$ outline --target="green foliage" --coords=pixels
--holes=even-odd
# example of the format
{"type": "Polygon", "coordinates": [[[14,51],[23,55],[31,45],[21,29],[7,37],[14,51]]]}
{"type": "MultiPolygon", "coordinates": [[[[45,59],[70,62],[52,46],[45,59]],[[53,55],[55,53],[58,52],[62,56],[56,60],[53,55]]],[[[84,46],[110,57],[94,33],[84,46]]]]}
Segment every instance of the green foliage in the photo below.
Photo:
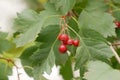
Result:
{"type": "Polygon", "coordinates": [[[7,37],[8,34],[4,32],[0,32],[0,38],[4,38],[3,39],[7,37]]]}
{"type": "Polygon", "coordinates": [[[120,2],[120,0],[114,0],[112,1],[119,4],[120,2]]]}
{"type": "MultiPolygon", "coordinates": [[[[34,72],[36,80],[39,79],[37,80],[41,79],[43,71],[46,71],[49,75],[51,71],[51,69],[55,63],[55,54],[59,54],[54,50],[54,47],[56,47],[59,45],[55,45],[55,41],[56,42],[59,30],[59,27],[55,25],[50,25],[52,26],[47,26],[47,27],[43,29],[39,35],[39,37],[37,39],[38,42],[41,42],[40,48],[30,57],[35,61],[38,61],[39,66],[38,64],[37,67],[36,66],[34,72]],[[43,37],[45,38],[40,38],[43,37]]],[[[60,56],[56,56],[56,58],[58,57],[60,56]]]]}
{"type": "MultiPolygon", "coordinates": [[[[17,36],[19,37],[15,39],[15,43],[17,44],[17,48],[18,47],[22,46],[32,41],[34,41],[38,34],[39,33],[40,33],[42,27],[45,27],[47,25],[56,24],[58,24],[50,21],[49,22],[49,18],[53,17],[52,18],[52,20],[55,19],[53,20],[58,21],[56,17],[57,14],[58,16],[58,14],[54,9],[52,6],[53,5],[48,6],[53,10],[52,12],[48,9],[47,11],[47,9],[41,12],[39,13],[41,14],[38,14],[35,12],[31,10],[27,10],[22,13],[19,15],[18,16],[18,17],[15,22],[17,25],[22,26],[23,27],[19,29],[22,30],[26,30],[19,36],[17,36]],[[27,31],[26,29],[27,27],[27,31]],[[30,35],[31,34],[33,35],[30,35]]],[[[15,26],[17,27],[19,26],[15,26]]]]}
{"type": "Polygon", "coordinates": [[[89,62],[87,66],[88,68],[88,72],[86,72],[84,78],[88,80],[120,80],[120,76],[118,75],[120,75],[120,71],[118,70],[113,69],[113,68],[106,64],[102,62],[98,61],[92,61],[90,62],[89,62]]]}
{"type": "Polygon", "coordinates": [[[92,30],[88,29],[82,29],[82,27],[79,33],[81,37],[80,36],[81,45],[82,46],[78,47],[76,55],[76,60],[77,58],[76,63],[76,69],[78,69],[82,66],[86,64],[85,63],[91,60],[97,60],[95,59],[101,60],[107,62],[109,61],[107,60],[113,56],[113,54],[109,47],[105,42],[105,39],[98,33],[92,30]],[[85,31],[87,32],[82,32],[85,31]]]}
{"type": "Polygon", "coordinates": [[[110,36],[115,36],[115,26],[113,22],[114,20],[114,18],[109,14],[101,12],[98,12],[94,11],[96,12],[92,11],[90,12],[83,10],[81,14],[80,13],[79,24],[80,22],[80,27],[88,27],[100,33],[105,37],[110,36]]]}
{"type": "Polygon", "coordinates": [[[75,4],[76,1],[74,0],[50,0],[50,2],[54,4],[56,8],[56,10],[60,10],[64,16],[65,13],[66,15],[67,13],[67,12],[71,10],[75,4]],[[66,7],[66,5],[67,5],[67,6],[66,7]]]}
{"type": "Polygon", "coordinates": [[[0,39],[0,53],[2,53],[4,51],[8,50],[12,47],[12,43],[7,40],[3,39],[0,39]]]}
{"type": "Polygon", "coordinates": [[[12,68],[10,67],[6,64],[0,62],[0,80],[8,80],[8,75],[11,75],[12,73],[12,68]]]}
{"type": "Polygon", "coordinates": [[[20,57],[22,64],[25,68],[24,69],[27,73],[29,76],[33,76],[32,67],[33,69],[34,64],[37,64],[30,58],[33,53],[37,50],[38,46],[36,45],[34,46],[32,46],[26,49],[20,57]]]}
{"type": "MultiPolygon", "coordinates": [[[[11,71],[8,66],[8,60],[14,60],[14,58],[19,58],[21,61],[24,68],[24,69],[29,76],[34,77],[34,80],[46,80],[43,76],[44,71],[48,74],[52,73],[51,72],[51,69],[54,65],[61,66],[60,73],[63,76],[64,80],[116,80],[120,80],[120,70],[119,72],[120,67],[115,56],[114,57],[114,53],[110,48],[110,44],[115,45],[112,44],[119,44],[115,47],[113,47],[116,51],[118,56],[120,56],[119,43],[120,35],[120,28],[114,28],[117,27],[114,22],[116,20],[120,21],[120,14],[119,16],[120,10],[119,11],[120,5],[120,1],[118,0],[39,0],[41,1],[33,0],[29,0],[32,1],[35,6],[36,3],[37,8],[27,9],[22,12],[17,14],[17,18],[15,19],[14,26],[15,34],[14,32],[13,36],[7,37],[8,33],[2,32],[0,32],[0,80],[7,80],[7,77],[11,71]],[[66,34],[70,36],[71,39],[76,39],[80,40],[80,44],[78,47],[67,45],[67,52],[63,54],[59,52],[59,45],[64,43],[61,43],[63,42],[58,40],[58,37],[61,32],[66,34]],[[74,61],[75,65],[75,70],[80,70],[80,75],[77,79],[73,75],[73,69],[72,65],[74,61]],[[5,63],[3,59],[7,61],[5,63]],[[2,73],[4,72],[5,74],[2,73]]],[[[12,62],[10,64],[14,65],[12,62]]]]}
{"type": "Polygon", "coordinates": [[[71,60],[70,57],[64,66],[61,66],[60,74],[63,76],[64,80],[71,80],[73,78],[73,74],[72,67],[71,60]],[[67,73],[67,74],[66,75],[66,73],[67,73]]]}
{"type": "Polygon", "coordinates": [[[7,33],[1,32],[0,33],[0,54],[3,53],[3,52],[8,50],[13,47],[13,44],[9,41],[6,39],[7,35],[7,33]]]}
{"type": "Polygon", "coordinates": [[[40,56],[44,57],[40,59],[42,59],[40,63],[39,62],[40,65],[34,67],[34,72],[33,70],[34,75],[34,79],[37,80],[41,80],[39,79],[43,80],[40,78],[44,77],[42,75],[45,70],[49,75],[51,72],[51,68],[54,66],[55,62],[55,57],[53,49],[52,48],[49,52],[49,53],[46,54],[44,53],[45,51],[44,49],[42,53],[42,50],[39,56],[40,56]],[[42,54],[43,52],[44,54],[42,54]]]}
{"type": "Polygon", "coordinates": [[[104,0],[98,0],[100,1],[94,0],[90,1],[89,1],[85,8],[81,13],[79,17],[79,21],[80,27],[88,27],[100,33],[105,37],[110,36],[115,36],[115,27],[114,22],[113,24],[114,19],[111,15],[105,12],[108,7],[105,3],[104,0]]]}

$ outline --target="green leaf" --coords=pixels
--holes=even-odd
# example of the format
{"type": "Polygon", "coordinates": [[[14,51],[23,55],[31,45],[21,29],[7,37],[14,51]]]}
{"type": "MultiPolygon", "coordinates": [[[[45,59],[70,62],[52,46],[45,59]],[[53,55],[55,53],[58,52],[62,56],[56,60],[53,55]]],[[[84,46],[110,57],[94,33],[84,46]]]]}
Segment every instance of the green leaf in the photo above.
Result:
{"type": "Polygon", "coordinates": [[[96,11],[103,12],[107,11],[109,7],[105,2],[104,0],[89,0],[91,1],[88,0],[86,6],[85,10],[90,11],[96,11]]]}
{"type": "Polygon", "coordinates": [[[74,6],[76,1],[74,0],[50,0],[51,3],[55,3],[54,4],[57,10],[59,10],[63,13],[61,14],[67,14],[67,12],[71,10],[74,6]]]}
{"type": "Polygon", "coordinates": [[[38,34],[39,33],[40,33],[42,27],[44,27],[48,25],[54,24],[58,24],[59,22],[59,18],[57,18],[58,16],[58,12],[56,12],[53,6],[50,6],[52,10],[47,9],[43,11],[40,12],[40,14],[38,14],[35,12],[31,10],[24,11],[23,13],[19,14],[19,16],[17,20],[16,21],[16,25],[17,23],[20,27],[21,26],[23,27],[18,30],[26,30],[19,36],[17,36],[19,37],[15,39],[15,43],[17,44],[17,48],[18,47],[22,46],[30,42],[35,40],[38,34]]]}
{"type": "MultiPolygon", "coordinates": [[[[43,29],[42,30],[37,39],[36,40],[36,41],[44,43],[41,45],[42,50],[43,48],[48,48],[49,47],[49,49],[54,42],[56,38],[57,40],[57,37],[60,31],[59,28],[60,30],[59,26],[55,25],[50,25],[52,26],[48,26],[43,29]]],[[[68,58],[68,55],[66,54],[60,54],[59,50],[58,52],[58,46],[59,48],[60,41],[56,41],[56,45],[55,43],[54,47],[55,45],[54,50],[56,58],[56,64],[59,65],[64,65],[68,58]]],[[[38,57],[39,53],[34,59],[35,61],[35,59],[38,60],[39,59],[39,55],[38,57]]],[[[47,49],[46,52],[49,52],[49,50],[47,49]]]]}
{"type": "Polygon", "coordinates": [[[82,10],[84,11],[80,14],[79,21],[80,27],[86,27],[94,30],[98,32],[104,36],[105,37],[112,36],[116,36],[115,31],[115,24],[113,23],[114,19],[110,14],[101,12],[91,11],[92,12],[88,11],[82,10]]]}
{"type": "Polygon", "coordinates": [[[6,38],[7,37],[8,33],[4,32],[0,32],[0,38],[6,38]]]}
{"type": "MultiPolygon", "coordinates": [[[[111,58],[112,67],[115,69],[119,69],[120,71],[120,64],[118,64],[118,62],[115,57],[115,56],[111,58]]],[[[118,48],[117,47],[116,51],[119,56],[120,56],[120,49],[118,48]]]]}
{"type": "Polygon", "coordinates": [[[0,53],[1,53],[8,50],[13,47],[13,44],[9,41],[5,39],[0,38],[0,53]]]}
{"type": "MultiPolygon", "coordinates": [[[[42,80],[43,76],[42,75],[44,71],[48,73],[51,73],[51,69],[54,65],[55,63],[55,57],[53,49],[52,48],[48,54],[48,56],[46,56],[46,60],[45,58],[40,66],[39,65],[34,67],[34,72],[33,70],[34,75],[34,79],[37,80],[42,80]]],[[[43,57],[42,55],[41,57],[43,57]]]]}
{"type": "Polygon", "coordinates": [[[81,12],[86,6],[88,2],[88,0],[76,0],[76,3],[73,9],[73,11],[75,11],[78,16],[81,12]]]}
{"type": "MultiPolygon", "coordinates": [[[[31,53],[33,54],[29,56],[30,62],[28,62],[28,63],[32,62],[30,63],[35,63],[33,66],[34,70],[33,68],[33,72],[35,80],[42,80],[43,76],[42,75],[44,71],[48,73],[49,75],[51,71],[51,69],[55,63],[56,59],[55,61],[55,57],[59,59],[60,56],[58,55],[57,57],[56,54],[61,54],[56,52],[59,50],[57,48],[55,51],[54,47],[55,49],[58,45],[55,44],[57,39],[57,37],[59,33],[59,26],[55,25],[50,25],[48,26],[43,28],[39,34],[39,35],[36,40],[39,44],[40,42],[40,45],[34,53],[31,53]]],[[[66,60],[65,58],[64,61],[66,60]]]]}
{"type": "MultiPolygon", "coordinates": [[[[72,28],[77,32],[79,31],[79,28],[76,22],[72,19],[70,19],[68,25],[72,28]]],[[[76,34],[75,34],[70,30],[69,29],[69,34],[71,38],[75,38],[76,36],[76,34]]]]}
{"type": "Polygon", "coordinates": [[[8,75],[11,75],[12,73],[12,68],[11,68],[6,64],[0,62],[0,80],[8,80],[8,75]]]}
{"type": "Polygon", "coordinates": [[[88,72],[85,73],[84,78],[88,80],[120,80],[120,71],[118,70],[116,70],[111,67],[107,64],[103,62],[99,61],[93,61],[89,62],[87,66],[88,66],[88,72]]]}
{"type": "Polygon", "coordinates": [[[120,39],[120,29],[118,28],[116,28],[116,30],[117,38],[120,39]]]}
{"type": "Polygon", "coordinates": [[[14,28],[19,31],[22,32],[26,31],[27,29],[32,27],[39,19],[39,14],[36,12],[32,10],[24,10],[22,13],[18,13],[17,16],[18,16],[15,20],[14,24],[14,28]]]}
{"type": "Polygon", "coordinates": [[[108,63],[109,61],[109,57],[110,59],[113,55],[113,54],[106,42],[106,41],[100,34],[93,30],[89,29],[81,28],[80,32],[79,33],[81,37],[80,38],[81,43],[77,50],[76,57],[77,61],[76,59],[76,69],[78,69],[82,66],[86,65],[87,62],[91,60],[97,60],[95,59],[100,60],[101,60],[108,63]]]}
{"type": "Polygon", "coordinates": [[[7,50],[8,50],[13,47],[13,44],[9,41],[6,39],[4,38],[6,38],[8,34],[4,32],[0,32],[0,54],[7,50]]]}
{"type": "Polygon", "coordinates": [[[114,17],[111,17],[113,16],[105,12],[107,9],[108,8],[105,3],[104,0],[98,0],[100,1],[93,0],[91,1],[89,1],[87,6],[86,7],[82,12],[79,17],[79,22],[80,26],[78,27],[84,27],[92,29],[98,32],[104,36],[105,37],[112,36],[116,36],[115,31],[115,24],[112,22],[115,20],[114,17]]]}
{"type": "Polygon", "coordinates": [[[61,66],[60,73],[63,77],[64,79],[65,80],[71,80],[73,77],[72,65],[70,57],[69,56],[68,60],[64,66],[61,66]]]}
{"type": "MultiPolygon", "coordinates": [[[[118,8],[117,6],[113,8],[113,15],[116,19],[116,20],[120,21],[120,14],[119,16],[120,12],[119,8],[120,8],[119,6],[118,8]]],[[[120,4],[120,1],[119,2],[120,4]]]]}
{"type": "Polygon", "coordinates": [[[36,46],[32,46],[28,48],[24,51],[20,57],[21,62],[24,67],[24,69],[28,75],[33,77],[33,68],[36,63],[37,62],[35,62],[30,58],[32,54],[33,55],[34,52],[38,49],[38,45],[34,45],[36,46]]]}
{"type": "Polygon", "coordinates": [[[56,59],[56,65],[63,65],[63,67],[68,59],[68,55],[65,53],[66,54],[61,54],[58,49],[60,44],[62,44],[58,41],[57,41],[54,48],[56,59]]]}
{"type": "MultiPolygon", "coordinates": [[[[55,57],[57,57],[60,61],[62,57],[63,62],[61,63],[64,63],[66,61],[67,57],[68,56],[66,55],[55,55],[57,54],[61,54],[59,53],[58,52],[58,47],[57,49],[55,48],[59,46],[55,44],[56,42],[59,31],[59,26],[55,25],[49,25],[51,26],[44,27],[39,34],[36,40],[38,45],[36,45],[25,50],[21,56],[20,58],[23,65],[26,66],[25,70],[29,75],[30,76],[34,76],[34,79],[37,80],[42,80],[45,78],[42,75],[44,71],[48,73],[48,75],[51,71],[51,67],[52,68],[56,61],[55,57]],[[66,56],[65,58],[64,56],[65,56],[66,56]]],[[[59,62],[58,64],[60,64],[59,62]]]]}
{"type": "Polygon", "coordinates": [[[120,0],[113,0],[114,2],[120,4],[120,0]]]}

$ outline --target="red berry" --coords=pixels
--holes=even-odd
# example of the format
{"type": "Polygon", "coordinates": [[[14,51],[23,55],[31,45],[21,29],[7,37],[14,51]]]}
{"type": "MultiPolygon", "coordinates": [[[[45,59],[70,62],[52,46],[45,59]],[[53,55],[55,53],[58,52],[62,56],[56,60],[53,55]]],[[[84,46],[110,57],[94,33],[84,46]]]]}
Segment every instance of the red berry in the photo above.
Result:
{"type": "Polygon", "coordinates": [[[79,40],[74,40],[73,43],[73,45],[77,47],[78,45],[79,47],[79,40]]]}
{"type": "Polygon", "coordinates": [[[70,38],[67,42],[68,45],[72,45],[73,44],[73,40],[71,39],[70,38]]]}
{"type": "Polygon", "coordinates": [[[69,38],[67,34],[60,34],[58,38],[60,41],[68,41],[69,38]]]}
{"type": "Polygon", "coordinates": [[[119,27],[120,29],[120,22],[116,21],[115,23],[118,29],[119,27]]]}
{"type": "Polygon", "coordinates": [[[61,53],[65,53],[67,50],[67,49],[66,45],[63,45],[63,44],[59,46],[59,50],[61,53]]]}
{"type": "Polygon", "coordinates": [[[67,41],[62,41],[64,45],[67,45],[67,41]]]}

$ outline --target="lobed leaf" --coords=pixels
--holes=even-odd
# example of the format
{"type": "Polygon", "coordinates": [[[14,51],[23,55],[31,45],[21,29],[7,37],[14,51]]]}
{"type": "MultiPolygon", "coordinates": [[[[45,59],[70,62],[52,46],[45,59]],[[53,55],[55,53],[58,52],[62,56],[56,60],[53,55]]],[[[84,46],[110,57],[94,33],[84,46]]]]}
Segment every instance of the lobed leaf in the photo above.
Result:
{"type": "Polygon", "coordinates": [[[92,29],[98,32],[104,36],[105,37],[112,36],[116,36],[115,31],[115,25],[113,21],[115,20],[113,16],[107,13],[106,14],[107,6],[104,1],[105,0],[98,0],[100,1],[93,0],[91,1],[89,1],[87,6],[86,7],[81,13],[79,17],[79,22],[80,26],[78,27],[84,27],[92,29]]]}
{"type": "Polygon", "coordinates": [[[36,46],[34,46],[30,48],[29,48],[26,50],[25,51],[21,56],[21,58],[20,56],[23,65],[26,66],[31,66],[29,67],[33,68],[33,70],[29,69],[25,69],[27,73],[31,76],[33,75],[35,80],[42,80],[43,78],[42,74],[43,74],[44,71],[48,73],[49,75],[51,71],[51,69],[55,63],[58,59],[64,61],[62,62],[57,63],[59,64],[64,63],[66,60],[68,56],[66,55],[68,54],[63,55],[59,53],[58,54],[58,49],[55,49],[59,46],[55,44],[58,42],[55,42],[57,38],[59,31],[59,26],[55,25],[50,25],[48,26],[43,28],[39,34],[36,40],[38,42],[36,43],[40,45],[36,46]]]}
{"type": "Polygon", "coordinates": [[[53,9],[53,11],[48,9],[47,11],[47,9],[43,11],[40,12],[40,14],[38,14],[34,11],[30,10],[27,10],[17,16],[19,17],[17,18],[15,23],[19,25],[18,31],[19,30],[25,31],[21,34],[21,35],[16,38],[14,42],[16,43],[17,47],[20,47],[30,42],[34,41],[40,32],[42,27],[44,27],[48,25],[54,24],[58,24],[59,22],[58,23],[59,19],[57,18],[59,14],[59,13],[55,11],[54,7],[50,6],[51,8],[49,9],[53,9]],[[20,27],[21,26],[23,27],[20,27]]]}
{"type": "Polygon", "coordinates": [[[76,60],[77,58],[76,63],[76,69],[78,69],[82,66],[86,65],[87,62],[91,60],[101,60],[108,63],[110,58],[114,55],[113,54],[106,42],[106,41],[100,34],[93,30],[89,29],[84,29],[82,27],[79,33],[81,37],[80,38],[81,43],[80,47],[78,47],[76,55],[76,60]]]}

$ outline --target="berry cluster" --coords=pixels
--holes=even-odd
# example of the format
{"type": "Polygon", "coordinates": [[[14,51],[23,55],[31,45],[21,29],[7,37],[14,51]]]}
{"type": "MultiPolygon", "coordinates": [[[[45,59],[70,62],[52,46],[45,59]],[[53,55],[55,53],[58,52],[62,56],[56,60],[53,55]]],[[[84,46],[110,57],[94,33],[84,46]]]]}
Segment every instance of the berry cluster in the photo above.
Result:
{"type": "Polygon", "coordinates": [[[120,28],[120,22],[119,21],[115,21],[115,26],[116,24],[117,28],[120,28]]]}
{"type": "Polygon", "coordinates": [[[74,40],[70,38],[69,37],[67,34],[60,34],[58,37],[58,41],[59,39],[62,43],[59,47],[59,52],[64,53],[67,51],[67,45],[74,45],[76,47],[80,46],[79,45],[79,40],[74,40]]]}

